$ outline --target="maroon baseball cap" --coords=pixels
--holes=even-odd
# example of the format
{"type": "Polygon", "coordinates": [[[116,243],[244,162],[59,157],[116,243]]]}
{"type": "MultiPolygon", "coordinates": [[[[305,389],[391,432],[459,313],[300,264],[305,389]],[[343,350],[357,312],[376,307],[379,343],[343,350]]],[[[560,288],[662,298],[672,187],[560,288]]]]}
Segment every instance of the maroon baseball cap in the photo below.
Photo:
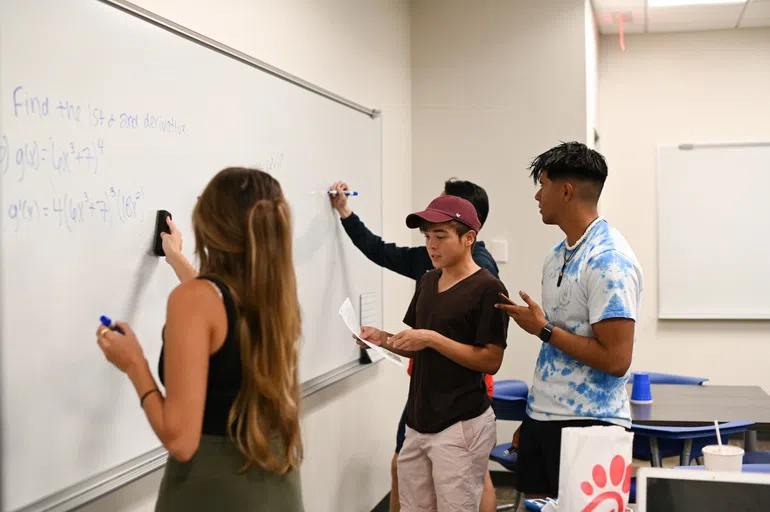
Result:
{"type": "Polygon", "coordinates": [[[448,195],[442,195],[432,201],[425,210],[408,215],[406,219],[407,226],[411,229],[419,228],[422,220],[432,223],[442,223],[455,220],[469,227],[474,231],[479,232],[481,225],[478,215],[474,206],[468,201],[459,197],[448,195]]]}

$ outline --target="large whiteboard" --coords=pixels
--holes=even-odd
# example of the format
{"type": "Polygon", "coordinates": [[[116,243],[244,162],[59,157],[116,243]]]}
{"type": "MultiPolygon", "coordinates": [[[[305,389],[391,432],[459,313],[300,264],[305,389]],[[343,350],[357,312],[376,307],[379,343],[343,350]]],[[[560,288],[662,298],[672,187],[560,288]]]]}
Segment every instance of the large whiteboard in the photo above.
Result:
{"type": "Polygon", "coordinates": [[[355,208],[375,232],[381,229],[381,130],[380,119],[251,65],[242,55],[237,58],[97,0],[3,0],[0,4],[0,159],[2,231],[1,276],[3,510],[14,510],[100,474],[159,447],[127,378],[107,363],[96,346],[94,332],[100,314],[131,321],[155,372],[167,297],[177,282],[166,262],[148,255],[157,209],[168,209],[185,235],[185,252],[192,258],[191,208],[212,174],[229,165],[261,166],[279,179],[292,206],[295,224],[295,257],[303,319],[301,379],[305,384],[357,361],[359,352],[336,311],[347,296],[358,309],[360,296],[381,297],[383,275],[350,244],[324,192],[332,182],[342,179],[354,184],[361,194],[355,208]]]}
{"type": "Polygon", "coordinates": [[[770,199],[770,143],[727,143],[723,144],[685,144],[659,147],[658,156],[658,251],[659,319],[770,319],[770,199]]]}

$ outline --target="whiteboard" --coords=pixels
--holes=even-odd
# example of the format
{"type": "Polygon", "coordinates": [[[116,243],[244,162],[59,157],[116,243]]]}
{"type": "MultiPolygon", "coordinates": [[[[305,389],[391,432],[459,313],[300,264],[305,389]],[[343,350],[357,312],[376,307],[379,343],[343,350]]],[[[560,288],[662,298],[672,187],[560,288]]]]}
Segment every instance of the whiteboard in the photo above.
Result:
{"type": "Polygon", "coordinates": [[[382,271],[368,262],[348,240],[325,192],[332,182],[343,179],[355,185],[361,195],[354,208],[374,231],[381,230],[381,125],[377,116],[302,82],[256,68],[248,57],[220,46],[216,50],[204,44],[97,0],[4,0],[0,5],[0,65],[1,285],[3,510],[14,510],[68,488],[159,448],[128,379],[105,361],[95,342],[95,328],[102,313],[132,323],[152,368],[156,372],[167,296],[178,282],[165,261],[148,255],[157,208],[169,210],[185,236],[185,253],[192,259],[191,211],[199,194],[216,171],[231,165],[260,166],[281,181],[293,211],[295,260],[303,321],[300,376],[306,384],[358,361],[359,351],[336,312],[347,296],[359,308],[361,294],[382,295],[382,271]]]}
{"type": "Polygon", "coordinates": [[[723,144],[688,144],[661,146],[658,152],[658,257],[659,319],[770,319],[770,273],[767,269],[770,261],[770,143],[727,143],[723,144]]]}

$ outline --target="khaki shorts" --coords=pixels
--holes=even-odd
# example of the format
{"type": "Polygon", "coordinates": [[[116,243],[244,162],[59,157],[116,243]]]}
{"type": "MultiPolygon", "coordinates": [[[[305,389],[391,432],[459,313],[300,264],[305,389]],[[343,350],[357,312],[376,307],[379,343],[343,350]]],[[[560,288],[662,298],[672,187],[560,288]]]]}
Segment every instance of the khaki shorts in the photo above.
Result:
{"type": "Polygon", "coordinates": [[[461,512],[478,511],[490,454],[496,443],[496,418],[490,406],[483,414],[469,420],[457,422],[439,433],[431,434],[421,434],[407,426],[405,443],[398,457],[398,475],[399,497],[402,512],[461,512]]]}

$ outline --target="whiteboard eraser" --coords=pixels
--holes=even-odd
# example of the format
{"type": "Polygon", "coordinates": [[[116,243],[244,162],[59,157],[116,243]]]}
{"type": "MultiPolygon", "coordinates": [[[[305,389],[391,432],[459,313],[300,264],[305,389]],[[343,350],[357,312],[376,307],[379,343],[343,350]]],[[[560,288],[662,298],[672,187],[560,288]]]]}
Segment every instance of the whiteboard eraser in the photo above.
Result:
{"type": "Polygon", "coordinates": [[[162,210],[157,210],[153,249],[153,254],[162,257],[166,255],[163,249],[161,233],[165,233],[170,234],[170,228],[168,225],[167,219],[172,218],[172,216],[168,211],[162,210]]]}
{"type": "Polygon", "coordinates": [[[507,240],[502,240],[496,239],[496,240],[490,240],[488,249],[496,262],[499,263],[506,263],[508,260],[508,249],[507,240]]]}

